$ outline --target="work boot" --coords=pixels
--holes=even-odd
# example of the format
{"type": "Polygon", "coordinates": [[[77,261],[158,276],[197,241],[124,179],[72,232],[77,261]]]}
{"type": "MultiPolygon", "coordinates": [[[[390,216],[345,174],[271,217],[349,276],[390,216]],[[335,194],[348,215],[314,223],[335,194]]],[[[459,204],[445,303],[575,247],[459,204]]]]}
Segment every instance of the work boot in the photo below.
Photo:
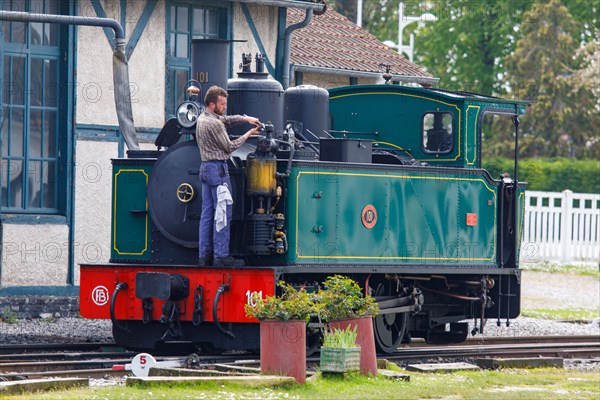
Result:
{"type": "Polygon", "coordinates": [[[212,257],[199,257],[198,260],[198,266],[211,266],[212,264],[212,257]]]}
{"type": "Polygon", "coordinates": [[[214,263],[214,267],[240,267],[244,265],[244,264],[243,260],[239,259],[235,259],[234,257],[230,256],[222,258],[215,258],[214,263]]]}

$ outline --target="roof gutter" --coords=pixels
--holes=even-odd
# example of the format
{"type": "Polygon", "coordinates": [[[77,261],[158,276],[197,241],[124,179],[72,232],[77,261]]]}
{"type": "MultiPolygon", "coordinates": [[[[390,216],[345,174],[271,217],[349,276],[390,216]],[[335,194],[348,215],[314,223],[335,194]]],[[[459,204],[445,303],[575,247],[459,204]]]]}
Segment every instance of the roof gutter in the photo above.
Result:
{"type": "Polygon", "coordinates": [[[116,39],[125,40],[125,35],[124,30],[120,24],[115,20],[107,18],[101,18],[77,16],[31,13],[12,11],[0,11],[0,20],[5,21],[21,22],[26,23],[32,22],[53,23],[72,25],[80,25],[102,27],[107,27],[113,29],[116,39]]]}
{"type": "MultiPolygon", "coordinates": [[[[383,77],[381,73],[364,71],[360,71],[336,68],[320,67],[305,65],[293,65],[292,68],[294,71],[303,72],[344,76],[360,78],[366,78],[375,79],[383,77]]],[[[392,80],[406,83],[416,83],[430,86],[435,85],[439,82],[439,78],[393,74],[392,76],[392,80]]]]}
{"type": "Polygon", "coordinates": [[[46,23],[54,23],[68,25],[78,25],[98,27],[107,27],[113,29],[115,36],[115,47],[113,50],[113,74],[114,92],[116,112],[120,130],[128,149],[133,150],[139,150],[139,145],[135,131],[133,118],[127,58],[125,54],[125,33],[123,27],[115,20],[107,18],[101,18],[78,16],[45,14],[10,11],[0,11],[0,21],[9,21],[27,23],[37,22],[46,23]]]}
{"type": "Polygon", "coordinates": [[[315,2],[295,0],[237,0],[238,2],[243,3],[248,3],[269,6],[275,6],[288,8],[307,9],[312,9],[318,12],[322,11],[326,5],[322,2],[315,2]]]}

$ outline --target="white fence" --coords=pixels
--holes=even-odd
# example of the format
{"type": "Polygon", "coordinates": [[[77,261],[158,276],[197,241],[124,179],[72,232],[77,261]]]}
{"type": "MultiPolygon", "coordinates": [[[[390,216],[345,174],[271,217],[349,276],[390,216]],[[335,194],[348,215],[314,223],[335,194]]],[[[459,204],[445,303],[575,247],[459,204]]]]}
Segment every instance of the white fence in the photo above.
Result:
{"type": "Polygon", "coordinates": [[[560,262],[600,262],[600,195],[590,194],[578,194],[567,190],[561,193],[526,191],[525,200],[524,229],[521,250],[521,262],[555,261],[560,262]]]}

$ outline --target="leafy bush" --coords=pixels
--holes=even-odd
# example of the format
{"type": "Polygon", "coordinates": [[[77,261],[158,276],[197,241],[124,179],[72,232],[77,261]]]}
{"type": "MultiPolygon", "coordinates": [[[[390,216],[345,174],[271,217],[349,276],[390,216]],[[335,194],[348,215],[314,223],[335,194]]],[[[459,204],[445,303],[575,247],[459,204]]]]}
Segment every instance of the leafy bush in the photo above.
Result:
{"type": "Polygon", "coordinates": [[[363,291],[355,281],[349,278],[339,275],[335,275],[326,279],[323,283],[323,288],[319,290],[315,297],[316,309],[320,319],[325,321],[340,320],[370,316],[376,316],[379,311],[378,305],[373,297],[364,295],[363,291]]]}
{"type": "MultiPolygon", "coordinates": [[[[576,193],[600,193],[600,161],[589,159],[580,160],[571,158],[551,159],[521,159],[519,163],[519,181],[528,182],[527,190],[554,192],[561,192],[568,189],[576,193]]],[[[483,166],[497,180],[502,172],[507,172],[512,176],[514,169],[514,161],[506,158],[494,158],[483,161],[483,166]]]]}
{"type": "Polygon", "coordinates": [[[357,326],[354,326],[354,330],[349,326],[345,329],[335,329],[331,330],[327,329],[324,331],[323,338],[323,347],[338,348],[348,348],[357,347],[356,343],[357,333],[357,326]]]}
{"type": "Polygon", "coordinates": [[[320,321],[327,321],[357,318],[368,316],[376,316],[379,311],[378,305],[373,297],[364,295],[359,285],[352,279],[339,275],[335,275],[326,279],[317,293],[308,293],[304,287],[298,289],[282,281],[277,284],[282,290],[282,294],[278,296],[268,296],[264,299],[256,292],[251,301],[255,306],[248,304],[244,306],[246,316],[260,320],[277,320],[281,321],[298,320],[309,321],[311,315],[316,315],[320,321]]]}
{"type": "Polygon", "coordinates": [[[278,284],[282,289],[282,296],[268,296],[263,300],[256,292],[253,298],[254,307],[249,304],[245,304],[245,310],[246,316],[260,320],[277,320],[281,321],[300,320],[308,321],[310,317],[315,311],[315,305],[308,292],[303,288],[297,289],[292,286],[282,281],[278,284]]]}
{"type": "Polygon", "coordinates": [[[12,311],[8,306],[4,307],[0,315],[0,322],[3,322],[9,324],[16,324],[18,321],[16,312],[12,311]]]}

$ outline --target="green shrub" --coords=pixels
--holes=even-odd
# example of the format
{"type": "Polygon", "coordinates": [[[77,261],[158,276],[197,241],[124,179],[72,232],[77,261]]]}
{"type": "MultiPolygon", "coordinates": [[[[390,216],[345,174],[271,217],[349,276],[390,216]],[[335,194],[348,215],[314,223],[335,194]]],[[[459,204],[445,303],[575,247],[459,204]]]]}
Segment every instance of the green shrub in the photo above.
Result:
{"type": "Polygon", "coordinates": [[[255,293],[252,299],[252,305],[246,304],[244,308],[247,317],[262,320],[277,320],[281,321],[298,320],[309,321],[311,316],[316,316],[321,321],[343,320],[368,316],[376,316],[379,311],[378,305],[373,297],[364,295],[359,285],[352,279],[339,275],[335,275],[326,279],[317,293],[308,293],[304,287],[298,289],[282,281],[277,284],[282,290],[282,294],[278,296],[268,296],[263,299],[260,294],[255,293]]]}
{"type": "Polygon", "coordinates": [[[253,301],[257,306],[252,306],[249,304],[244,305],[246,316],[260,320],[277,320],[281,321],[302,320],[309,321],[310,317],[315,311],[315,305],[308,292],[303,288],[297,289],[281,280],[278,284],[282,289],[282,296],[268,296],[263,299],[256,292],[253,301]]]}
{"type": "Polygon", "coordinates": [[[326,321],[350,319],[368,316],[376,316],[379,311],[378,305],[373,297],[364,295],[363,291],[355,281],[349,278],[339,275],[335,275],[327,278],[323,283],[323,286],[314,297],[317,311],[320,319],[326,321]]]}
{"type": "Polygon", "coordinates": [[[0,315],[0,321],[6,323],[11,324],[15,324],[19,321],[18,320],[16,312],[12,311],[7,305],[6,307],[4,307],[0,315]]]}
{"type": "MultiPolygon", "coordinates": [[[[537,158],[535,159],[521,159],[519,163],[519,181],[528,182],[527,190],[554,192],[561,192],[568,189],[576,193],[600,193],[600,162],[592,159],[585,159],[581,160],[569,158],[551,159],[537,158]]],[[[494,158],[483,161],[483,166],[496,180],[504,172],[508,172],[512,177],[514,170],[514,161],[506,158],[494,158]]]]}

